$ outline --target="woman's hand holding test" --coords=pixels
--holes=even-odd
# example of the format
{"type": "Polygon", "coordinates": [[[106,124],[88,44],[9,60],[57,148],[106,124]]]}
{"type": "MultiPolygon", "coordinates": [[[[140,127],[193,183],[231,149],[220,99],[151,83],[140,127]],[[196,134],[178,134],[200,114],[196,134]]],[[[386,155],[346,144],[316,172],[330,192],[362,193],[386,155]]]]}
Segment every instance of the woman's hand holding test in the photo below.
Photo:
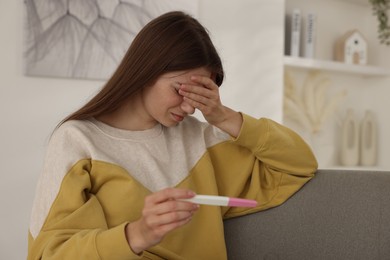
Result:
{"type": "Polygon", "coordinates": [[[161,191],[156,192],[146,197],[144,207],[142,211],[142,215],[140,219],[127,225],[125,231],[128,242],[134,253],[139,254],[144,250],[157,244],[170,232],[184,225],[190,221],[193,215],[199,207],[197,204],[181,201],[179,200],[191,198],[196,194],[191,191],[184,189],[168,188],[161,191]]]}

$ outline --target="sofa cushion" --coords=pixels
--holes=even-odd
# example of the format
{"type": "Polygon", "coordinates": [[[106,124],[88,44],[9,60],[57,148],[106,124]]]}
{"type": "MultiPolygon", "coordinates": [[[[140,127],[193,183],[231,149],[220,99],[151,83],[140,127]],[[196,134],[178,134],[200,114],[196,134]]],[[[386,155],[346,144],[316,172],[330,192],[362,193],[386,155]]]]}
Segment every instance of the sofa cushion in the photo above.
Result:
{"type": "Polygon", "coordinates": [[[390,172],[342,170],[319,170],[314,178],[286,202],[278,207],[246,216],[225,220],[225,236],[229,259],[269,259],[290,259],[309,260],[322,259],[342,260],[351,259],[390,259],[390,172]]]}

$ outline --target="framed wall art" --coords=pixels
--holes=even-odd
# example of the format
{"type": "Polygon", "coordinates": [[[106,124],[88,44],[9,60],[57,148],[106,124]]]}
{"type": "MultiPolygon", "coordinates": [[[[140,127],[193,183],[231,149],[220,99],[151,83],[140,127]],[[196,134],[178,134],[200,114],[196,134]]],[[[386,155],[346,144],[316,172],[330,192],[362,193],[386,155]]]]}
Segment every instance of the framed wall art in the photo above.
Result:
{"type": "Polygon", "coordinates": [[[40,76],[74,78],[95,79],[107,80],[118,65],[135,36],[144,25],[154,18],[166,12],[173,10],[179,10],[184,11],[196,17],[198,10],[198,2],[193,0],[78,0],[25,0],[25,48],[24,52],[25,74],[29,76],[40,76]]]}

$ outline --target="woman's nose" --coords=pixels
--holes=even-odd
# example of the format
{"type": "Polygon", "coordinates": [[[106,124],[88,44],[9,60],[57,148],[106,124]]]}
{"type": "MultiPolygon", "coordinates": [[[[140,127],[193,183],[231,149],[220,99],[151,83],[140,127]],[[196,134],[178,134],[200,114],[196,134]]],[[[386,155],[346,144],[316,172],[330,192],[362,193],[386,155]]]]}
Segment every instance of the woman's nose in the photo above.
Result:
{"type": "Polygon", "coordinates": [[[181,109],[186,113],[189,114],[193,114],[195,112],[195,108],[193,107],[188,103],[184,101],[183,101],[181,105],[181,109]]]}

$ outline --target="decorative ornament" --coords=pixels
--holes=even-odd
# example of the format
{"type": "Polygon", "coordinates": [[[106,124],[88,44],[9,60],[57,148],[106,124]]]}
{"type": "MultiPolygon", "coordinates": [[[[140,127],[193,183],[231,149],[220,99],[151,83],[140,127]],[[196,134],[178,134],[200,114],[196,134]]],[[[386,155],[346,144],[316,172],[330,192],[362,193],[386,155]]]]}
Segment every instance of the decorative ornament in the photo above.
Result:
{"type": "Polygon", "coordinates": [[[338,41],[336,42],[334,51],[336,60],[349,64],[366,65],[367,63],[368,44],[365,38],[359,31],[355,29],[348,32],[338,39],[338,41]]]}

